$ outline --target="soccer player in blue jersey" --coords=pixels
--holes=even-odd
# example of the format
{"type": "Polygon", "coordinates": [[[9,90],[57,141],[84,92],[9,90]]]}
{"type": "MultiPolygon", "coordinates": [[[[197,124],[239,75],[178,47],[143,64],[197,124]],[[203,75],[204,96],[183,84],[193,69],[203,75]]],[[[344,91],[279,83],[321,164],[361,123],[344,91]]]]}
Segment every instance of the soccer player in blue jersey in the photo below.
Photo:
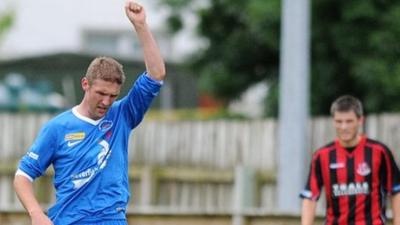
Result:
{"type": "Polygon", "coordinates": [[[129,191],[128,168],[128,141],[131,130],[141,122],[145,113],[153,99],[159,91],[166,73],[163,59],[146,22],[145,11],[142,6],[132,1],[127,1],[125,8],[126,14],[135,29],[143,49],[146,71],[135,82],[127,96],[115,102],[125,78],[122,66],[112,58],[104,57],[98,57],[91,62],[81,84],[85,94],[80,104],[67,111],[60,114],[45,124],[28,152],[21,160],[14,181],[14,188],[20,200],[28,212],[33,225],[127,225],[125,212],[130,195],[129,191]],[[48,211],[47,216],[43,211],[34,195],[32,182],[38,177],[42,175],[51,164],[54,169],[54,185],[56,192],[56,202],[48,211]]]}

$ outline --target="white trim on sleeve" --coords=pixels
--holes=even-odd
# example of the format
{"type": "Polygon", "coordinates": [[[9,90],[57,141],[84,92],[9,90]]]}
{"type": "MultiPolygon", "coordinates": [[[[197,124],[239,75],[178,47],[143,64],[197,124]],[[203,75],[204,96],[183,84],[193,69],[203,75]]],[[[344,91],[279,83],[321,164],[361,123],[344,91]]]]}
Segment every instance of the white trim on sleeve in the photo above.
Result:
{"type": "Polygon", "coordinates": [[[145,72],[145,76],[149,78],[153,81],[161,85],[165,84],[164,83],[164,80],[157,80],[151,76],[148,72],[145,72]]]}
{"type": "Polygon", "coordinates": [[[16,177],[18,175],[26,177],[29,181],[33,182],[33,178],[31,177],[26,173],[20,169],[18,169],[15,174],[16,177]]]}

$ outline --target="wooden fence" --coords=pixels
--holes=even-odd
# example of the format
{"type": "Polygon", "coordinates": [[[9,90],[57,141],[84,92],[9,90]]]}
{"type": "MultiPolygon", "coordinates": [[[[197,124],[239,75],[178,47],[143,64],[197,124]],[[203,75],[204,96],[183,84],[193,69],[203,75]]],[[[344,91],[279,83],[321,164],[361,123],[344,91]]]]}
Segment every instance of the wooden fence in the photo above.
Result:
{"type": "MultiPolygon", "coordinates": [[[[213,169],[231,169],[239,164],[252,167],[258,170],[269,171],[276,169],[277,122],[273,120],[231,121],[222,120],[218,121],[144,121],[133,133],[130,143],[130,161],[135,165],[145,165],[206,168],[213,169]]],[[[26,151],[31,144],[42,124],[53,116],[49,114],[20,114],[0,113],[0,162],[8,162],[19,159],[26,151]]],[[[365,130],[370,137],[379,139],[397,152],[400,145],[400,115],[396,114],[371,115],[367,118],[365,130]]],[[[321,117],[310,120],[309,132],[309,146],[310,152],[331,140],[335,134],[329,118],[321,117]]]]}
{"type": "MultiPolygon", "coordinates": [[[[165,211],[178,213],[193,212],[217,215],[224,215],[239,211],[247,215],[263,215],[276,213],[276,190],[275,183],[277,147],[277,122],[272,120],[238,121],[218,120],[220,121],[145,121],[134,131],[130,141],[130,172],[132,195],[130,210],[143,213],[161,213],[165,211]]],[[[47,114],[16,114],[0,113],[0,211],[14,210],[18,211],[22,209],[12,189],[12,179],[15,169],[17,160],[23,155],[31,144],[39,129],[53,115],[47,114]]],[[[371,115],[366,119],[365,130],[370,137],[379,139],[393,149],[396,155],[400,155],[400,115],[394,114],[371,115]]],[[[312,118],[308,129],[310,156],[313,149],[323,145],[332,139],[335,135],[330,118],[312,118]]],[[[53,194],[47,190],[52,190],[49,176],[40,178],[34,185],[41,186],[36,190],[45,190],[37,193],[41,202],[46,205],[53,201],[53,194]]],[[[322,212],[324,207],[320,207],[318,212],[322,212]]]]}

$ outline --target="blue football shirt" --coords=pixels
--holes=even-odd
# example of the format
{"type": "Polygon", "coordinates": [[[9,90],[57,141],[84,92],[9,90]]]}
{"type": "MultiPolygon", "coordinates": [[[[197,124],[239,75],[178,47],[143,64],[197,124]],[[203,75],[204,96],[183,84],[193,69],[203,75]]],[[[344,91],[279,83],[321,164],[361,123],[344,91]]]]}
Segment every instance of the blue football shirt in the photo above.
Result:
{"type": "Polygon", "coordinates": [[[47,168],[52,165],[55,172],[53,181],[56,192],[56,203],[48,210],[48,215],[55,225],[66,225],[84,222],[93,222],[111,219],[125,219],[125,211],[130,197],[128,173],[128,142],[131,130],[140,123],[151,102],[160,90],[161,82],[154,80],[144,73],[136,81],[127,96],[115,102],[103,118],[96,121],[81,115],[74,108],[55,117],[45,124],[28,152],[20,161],[19,170],[33,180],[44,174],[47,168]]]}

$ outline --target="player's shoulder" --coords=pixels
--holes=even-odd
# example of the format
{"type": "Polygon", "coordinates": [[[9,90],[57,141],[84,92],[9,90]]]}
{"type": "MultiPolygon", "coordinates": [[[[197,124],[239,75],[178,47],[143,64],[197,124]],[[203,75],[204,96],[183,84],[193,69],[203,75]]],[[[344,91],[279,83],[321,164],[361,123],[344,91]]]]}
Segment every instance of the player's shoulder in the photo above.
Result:
{"type": "Polygon", "coordinates": [[[335,149],[335,143],[336,142],[332,141],[328,143],[319,148],[315,151],[315,153],[320,154],[322,153],[331,151],[335,149]]]}
{"type": "Polygon", "coordinates": [[[65,111],[55,116],[44,123],[40,130],[40,136],[42,137],[46,137],[50,136],[54,138],[57,137],[64,128],[65,121],[67,121],[69,117],[68,115],[68,111],[65,111]]]}
{"type": "Polygon", "coordinates": [[[46,123],[46,126],[55,127],[59,126],[63,126],[69,121],[71,121],[71,117],[73,117],[73,114],[71,109],[62,112],[55,116],[46,123]]]}
{"type": "Polygon", "coordinates": [[[311,158],[316,159],[322,156],[323,155],[330,154],[328,153],[335,150],[335,144],[332,140],[332,142],[330,142],[326,144],[321,147],[320,147],[313,152],[313,157],[311,158]]]}
{"type": "Polygon", "coordinates": [[[374,149],[388,151],[390,151],[389,147],[387,145],[380,141],[370,138],[366,138],[366,146],[371,148],[374,149]]]}

